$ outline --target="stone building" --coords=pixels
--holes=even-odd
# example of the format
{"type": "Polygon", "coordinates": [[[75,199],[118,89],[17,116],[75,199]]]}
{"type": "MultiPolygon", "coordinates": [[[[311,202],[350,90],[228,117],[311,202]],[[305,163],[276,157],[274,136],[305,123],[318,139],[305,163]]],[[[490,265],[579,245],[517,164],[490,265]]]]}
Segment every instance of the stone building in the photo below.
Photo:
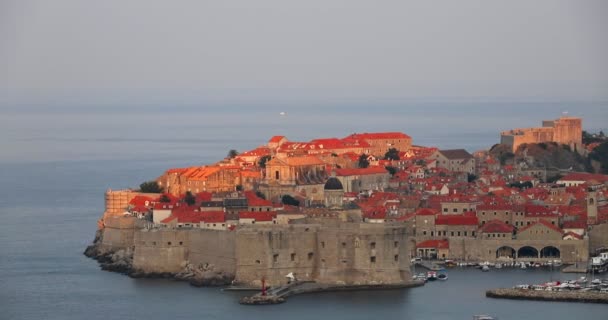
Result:
{"type": "Polygon", "coordinates": [[[290,157],[279,159],[277,156],[266,163],[266,174],[260,185],[260,190],[266,197],[266,199],[277,199],[284,195],[298,195],[312,202],[324,202],[323,188],[328,176],[324,162],[313,156],[303,156],[301,157],[290,157]]]}
{"type": "Polygon", "coordinates": [[[335,169],[336,177],[344,187],[344,192],[358,192],[374,190],[383,190],[389,187],[390,176],[389,172],[383,167],[370,167],[364,168],[347,169],[343,168],[339,169],[335,169]]]}
{"type": "Polygon", "coordinates": [[[474,157],[464,149],[453,149],[451,150],[438,150],[434,152],[431,158],[437,160],[437,167],[446,169],[453,172],[460,172],[464,173],[473,174],[476,172],[476,166],[474,157]]]}
{"type": "Polygon", "coordinates": [[[412,146],[412,138],[404,133],[398,132],[384,132],[382,133],[355,133],[348,136],[344,139],[355,140],[363,140],[369,145],[367,154],[370,154],[382,158],[389,149],[394,148],[403,152],[408,151],[412,146]]]}
{"type": "Polygon", "coordinates": [[[572,117],[560,117],[559,119],[545,121],[541,122],[543,127],[514,129],[501,132],[501,144],[509,145],[514,153],[521,144],[532,143],[555,142],[559,144],[564,144],[570,146],[573,150],[582,151],[582,118],[572,117]]]}

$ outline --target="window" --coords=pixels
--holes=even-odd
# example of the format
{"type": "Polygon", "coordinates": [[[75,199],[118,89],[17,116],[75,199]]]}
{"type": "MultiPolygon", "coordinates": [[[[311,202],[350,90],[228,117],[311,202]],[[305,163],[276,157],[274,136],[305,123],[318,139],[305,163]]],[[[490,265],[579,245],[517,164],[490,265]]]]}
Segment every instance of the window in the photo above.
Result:
{"type": "Polygon", "coordinates": [[[275,263],[279,262],[278,261],[279,254],[274,254],[273,257],[273,262],[275,263]]]}
{"type": "Polygon", "coordinates": [[[152,244],[155,245],[157,244],[156,241],[153,241],[152,244]]]}
{"type": "Polygon", "coordinates": [[[453,212],[456,213],[458,212],[458,209],[457,208],[453,208],[453,212]]]}
{"type": "Polygon", "coordinates": [[[399,261],[399,255],[394,255],[394,261],[397,262],[399,261]]]}
{"type": "Polygon", "coordinates": [[[451,236],[453,237],[454,236],[454,232],[452,230],[451,232],[451,236]]]}
{"type": "Polygon", "coordinates": [[[497,214],[497,212],[494,212],[495,217],[497,214]]]}
{"type": "Polygon", "coordinates": [[[296,254],[295,253],[291,253],[291,260],[292,262],[295,261],[296,254]]]}
{"type": "Polygon", "coordinates": [[[167,242],[167,245],[171,245],[173,243],[171,242],[167,242]]]}
{"type": "Polygon", "coordinates": [[[313,252],[309,252],[308,255],[308,260],[312,260],[314,256],[314,253],[313,252]]]}
{"type": "Polygon", "coordinates": [[[476,232],[474,231],[472,231],[472,236],[475,236],[476,234],[476,232]]]}
{"type": "Polygon", "coordinates": [[[346,246],[346,242],[342,242],[342,247],[345,248],[346,246]]]}
{"type": "Polygon", "coordinates": [[[467,235],[467,231],[464,231],[464,235],[466,238],[467,235]]]}
{"type": "Polygon", "coordinates": [[[259,260],[255,260],[256,265],[257,264],[261,264],[261,261],[259,260]]]}
{"type": "Polygon", "coordinates": [[[427,231],[423,231],[423,235],[427,235],[427,231]]]}
{"type": "Polygon", "coordinates": [[[371,242],[370,244],[370,248],[373,249],[377,248],[376,247],[376,243],[375,242],[371,242]]]}
{"type": "Polygon", "coordinates": [[[371,263],[375,263],[376,262],[376,258],[377,257],[374,256],[370,257],[370,261],[371,263]]]}
{"type": "Polygon", "coordinates": [[[394,241],[394,246],[396,249],[399,245],[399,242],[398,241],[394,241]]]}
{"type": "Polygon", "coordinates": [[[279,180],[279,171],[277,171],[279,170],[275,171],[275,179],[278,180],[279,180]]]}
{"type": "Polygon", "coordinates": [[[448,212],[448,208],[444,208],[443,211],[444,212],[448,212]]]}
{"type": "Polygon", "coordinates": [[[180,240],[179,245],[183,245],[183,242],[181,241],[180,240]]]}
{"type": "Polygon", "coordinates": [[[431,236],[434,236],[434,232],[432,230],[430,233],[431,236]]]}
{"type": "Polygon", "coordinates": [[[459,230],[457,233],[457,236],[461,236],[461,232],[459,230]]]}
{"type": "Polygon", "coordinates": [[[324,248],[325,248],[325,243],[323,240],[321,243],[321,247],[324,248]]]}

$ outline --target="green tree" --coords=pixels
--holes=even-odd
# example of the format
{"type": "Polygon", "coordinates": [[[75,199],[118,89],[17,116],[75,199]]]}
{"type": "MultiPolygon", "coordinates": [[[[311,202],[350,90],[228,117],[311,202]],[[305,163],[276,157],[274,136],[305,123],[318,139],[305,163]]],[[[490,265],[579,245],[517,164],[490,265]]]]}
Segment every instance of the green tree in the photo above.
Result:
{"type": "Polygon", "coordinates": [[[369,167],[369,163],[370,164],[368,159],[368,155],[364,154],[361,154],[358,160],[358,167],[361,168],[365,168],[369,167]]]}
{"type": "Polygon", "coordinates": [[[390,176],[394,176],[396,174],[397,170],[398,169],[392,166],[385,166],[385,169],[392,175],[390,176]]]}
{"type": "Polygon", "coordinates": [[[167,196],[169,195],[164,194],[162,196],[161,194],[160,201],[162,203],[167,203],[171,202],[171,199],[167,196]]]}
{"type": "Polygon", "coordinates": [[[241,192],[239,191],[243,191],[243,186],[241,185],[236,185],[235,190],[241,192]]]}
{"type": "Polygon", "coordinates": [[[190,206],[194,205],[196,203],[196,199],[194,195],[189,191],[187,191],[185,196],[184,201],[190,206]]]}
{"type": "Polygon", "coordinates": [[[260,191],[256,191],[256,196],[262,199],[266,199],[266,196],[260,191]]]}
{"type": "Polygon", "coordinates": [[[227,156],[231,159],[235,158],[238,154],[239,154],[237,150],[233,149],[229,150],[229,151],[227,156]]]}
{"type": "Polygon", "coordinates": [[[148,181],[141,184],[140,185],[140,191],[146,193],[161,193],[163,190],[156,181],[148,181]]]}
{"type": "Polygon", "coordinates": [[[281,201],[283,204],[295,206],[299,206],[300,202],[296,199],[293,197],[289,195],[283,195],[281,199],[281,201]]]}
{"type": "Polygon", "coordinates": [[[595,148],[593,150],[589,155],[589,159],[596,161],[600,163],[600,173],[604,174],[608,174],[608,141],[602,143],[595,148]]]}
{"type": "Polygon", "coordinates": [[[395,148],[390,148],[385,154],[384,159],[387,160],[399,160],[399,150],[398,150],[395,148]]]}
{"type": "Polygon", "coordinates": [[[270,155],[266,155],[262,157],[261,157],[258,162],[258,166],[261,168],[265,168],[266,167],[266,163],[271,159],[271,157],[270,155]]]}
{"type": "Polygon", "coordinates": [[[475,181],[477,178],[477,176],[473,174],[468,173],[467,176],[467,180],[469,183],[475,181]]]}

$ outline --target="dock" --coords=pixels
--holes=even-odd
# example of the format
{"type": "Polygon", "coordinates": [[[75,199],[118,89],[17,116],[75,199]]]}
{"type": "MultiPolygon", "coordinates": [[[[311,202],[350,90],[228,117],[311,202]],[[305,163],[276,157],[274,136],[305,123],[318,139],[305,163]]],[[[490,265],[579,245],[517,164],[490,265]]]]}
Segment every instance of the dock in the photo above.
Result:
{"type": "Polygon", "coordinates": [[[425,285],[423,281],[415,281],[399,284],[382,284],[352,285],[318,284],[320,283],[312,282],[297,282],[278,287],[272,288],[267,291],[265,297],[261,292],[251,296],[242,298],[239,303],[247,305],[262,305],[277,304],[285,302],[288,297],[298,294],[322,292],[352,291],[371,290],[386,290],[401,289],[421,286],[425,285]]]}
{"type": "Polygon", "coordinates": [[[524,300],[558,301],[565,302],[601,303],[608,303],[608,293],[595,292],[589,291],[555,291],[511,289],[503,288],[486,291],[486,297],[493,298],[524,300]]]}

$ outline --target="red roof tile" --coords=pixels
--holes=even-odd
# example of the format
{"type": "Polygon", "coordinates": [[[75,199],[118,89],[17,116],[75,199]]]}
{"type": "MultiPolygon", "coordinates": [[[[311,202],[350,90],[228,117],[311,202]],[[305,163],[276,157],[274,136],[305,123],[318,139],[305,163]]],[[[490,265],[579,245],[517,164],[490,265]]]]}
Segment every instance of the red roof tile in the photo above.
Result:
{"type": "Polygon", "coordinates": [[[539,219],[538,222],[533,223],[530,225],[526,226],[518,231],[518,232],[522,232],[535,226],[540,224],[545,226],[550,229],[560,233],[561,234],[565,233],[563,231],[563,230],[558,227],[554,225],[550,222],[546,220],[542,219],[539,219]]]}
{"type": "Polygon", "coordinates": [[[447,240],[426,240],[416,245],[416,248],[427,248],[444,249],[448,249],[449,247],[449,241],[447,240]]]}
{"type": "Polygon", "coordinates": [[[514,229],[512,225],[504,223],[503,221],[495,220],[491,220],[482,226],[481,231],[481,232],[486,233],[512,233],[514,229]]]}

